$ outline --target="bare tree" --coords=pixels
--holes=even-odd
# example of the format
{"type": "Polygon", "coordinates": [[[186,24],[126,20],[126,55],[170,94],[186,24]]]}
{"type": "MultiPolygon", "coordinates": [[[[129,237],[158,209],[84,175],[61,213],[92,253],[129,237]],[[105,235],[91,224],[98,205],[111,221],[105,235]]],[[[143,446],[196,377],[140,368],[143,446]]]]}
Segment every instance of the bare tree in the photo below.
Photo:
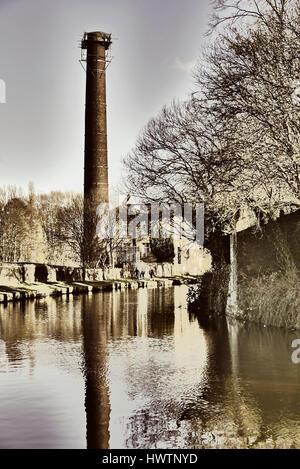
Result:
{"type": "Polygon", "coordinates": [[[92,200],[84,200],[82,195],[77,194],[72,196],[70,200],[58,209],[55,236],[57,242],[64,244],[68,247],[75,257],[78,262],[85,268],[102,268],[106,266],[113,266],[114,260],[114,252],[123,240],[119,239],[116,231],[111,237],[113,227],[112,225],[116,220],[107,213],[98,212],[92,200]],[[102,226],[105,236],[101,236],[101,231],[98,226],[102,226]]]}
{"type": "Polygon", "coordinates": [[[67,265],[75,262],[86,268],[112,266],[114,262],[114,250],[124,241],[118,238],[117,233],[113,236],[108,236],[113,227],[106,227],[107,236],[100,238],[98,225],[103,226],[116,222],[111,216],[101,218],[101,214],[97,213],[95,205],[91,202],[84,202],[82,195],[78,194],[58,192],[36,195],[32,184],[29,189],[29,194],[25,195],[20,189],[11,186],[0,188],[0,261],[13,262],[23,261],[28,262],[40,262],[41,257],[43,263],[46,256],[48,262],[67,265]],[[45,258],[40,256],[42,250],[45,258]]]}
{"type": "Polygon", "coordinates": [[[249,204],[270,210],[279,204],[290,203],[299,204],[300,198],[300,142],[299,101],[298,97],[300,61],[300,20],[300,4],[298,0],[256,0],[227,2],[219,0],[215,2],[216,10],[212,23],[212,28],[226,23],[227,29],[222,31],[206,57],[205,64],[200,64],[196,76],[201,95],[217,123],[224,126],[236,143],[234,151],[241,162],[241,172],[236,180],[237,193],[249,204]]]}
{"type": "Polygon", "coordinates": [[[68,262],[69,258],[75,255],[68,248],[63,241],[59,239],[58,233],[60,229],[60,217],[58,216],[61,209],[71,203],[73,197],[75,197],[74,193],[68,192],[53,191],[48,194],[44,193],[36,196],[36,203],[40,214],[43,230],[45,234],[47,244],[48,252],[47,256],[50,263],[61,263],[68,262]]]}
{"type": "Polygon", "coordinates": [[[240,171],[240,161],[228,150],[234,148],[234,142],[231,135],[216,125],[211,113],[207,109],[203,100],[193,98],[183,103],[174,103],[169,107],[164,107],[158,117],[151,119],[140,136],[135,147],[125,160],[125,165],[127,169],[127,189],[130,193],[148,201],[171,202],[205,202],[207,210],[214,212],[218,209],[221,213],[224,203],[224,196],[230,197],[235,188],[233,183],[240,171]]]}
{"type": "Polygon", "coordinates": [[[22,190],[13,186],[9,186],[0,188],[0,260],[8,262],[31,261],[40,256],[43,250],[43,235],[40,220],[40,214],[35,202],[33,191],[27,197],[22,190]]]}
{"type": "Polygon", "coordinates": [[[21,260],[23,251],[25,247],[26,238],[27,238],[29,230],[28,217],[28,212],[26,204],[24,201],[18,198],[13,198],[7,202],[4,207],[1,214],[1,257],[3,261],[10,262],[16,262],[21,260]]]}

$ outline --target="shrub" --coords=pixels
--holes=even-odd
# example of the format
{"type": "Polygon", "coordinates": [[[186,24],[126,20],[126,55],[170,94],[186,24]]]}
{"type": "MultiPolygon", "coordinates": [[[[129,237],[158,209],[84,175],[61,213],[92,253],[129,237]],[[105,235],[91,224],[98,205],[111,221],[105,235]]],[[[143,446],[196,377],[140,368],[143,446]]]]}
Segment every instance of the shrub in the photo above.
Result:
{"type": "Polygon", "coordinates": [[[239,316],[244,319],[274,326],[300,329],[300,272],[296,269],[292,267],[284,271],[253,277],[245,277],[240,281],[238,298],[239,310],[239,316]]]}
{"type": "Polygon", "coordinates": [[[151,239],[150,246],[151,250],[153,254],[156,258],[158,263],[159,262],[172,262],[175,256],[175,254],[174,247],[172,239],[168,238],[154,238],[156,239],[151,239]]]}

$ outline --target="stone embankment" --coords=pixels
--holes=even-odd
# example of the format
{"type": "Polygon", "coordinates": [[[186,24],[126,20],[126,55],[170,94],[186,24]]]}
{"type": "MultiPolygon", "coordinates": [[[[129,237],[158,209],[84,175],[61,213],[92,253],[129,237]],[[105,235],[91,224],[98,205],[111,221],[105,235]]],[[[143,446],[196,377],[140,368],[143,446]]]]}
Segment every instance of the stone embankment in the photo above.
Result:
{"type": "MultiPolygon", "coordinates": [[[[26,263],[6,264],[4,263],[0,265],[0,303],[4,303],[43,298],[54,296],[72,295],[129,288],[131,289],[142,288],[163,288],[184,283],[195,283],[197,278],[189,275],[181,276],[159,276],[157,271],[154,279],[145,278],[137,279],[130,278],[130,272],[126,272],[122,269],[83,269],[75,267],[52,266],[41,264],[30,264],[26,263]]],[[[167,269],[164,267],[161,272],[167,274],[167,269]]]]}
{"type": "Polygon", "coordinates": [[[169,279],[164,278],[158,279],[158,278],[150,280],[142,279],[111,280],[95,282],[54,282],[44,283],[40,282],[26,283],[17,282],[11,283],[0,284],[0,303],[6,304],[10,302],[24,301],[28,300],[59,296],[65,296],[92,293],[107,291],[127,289],[148,288],[166,288],[184,283],[189,283],[196,280],[193,278],[186,277],[181,279],[177,278],[169,279]]]}

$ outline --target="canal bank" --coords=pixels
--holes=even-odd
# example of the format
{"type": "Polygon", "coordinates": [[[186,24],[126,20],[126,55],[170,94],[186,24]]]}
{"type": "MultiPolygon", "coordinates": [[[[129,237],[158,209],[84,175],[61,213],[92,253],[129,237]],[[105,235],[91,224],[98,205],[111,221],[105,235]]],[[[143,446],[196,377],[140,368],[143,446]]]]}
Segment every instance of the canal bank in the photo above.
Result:
{"type": "Polygon", "coordinates": [[[172,269],[172,265],[168,263],[156,264],[151,265],[151,275],[144,272],[137,277],[134,269],[125,264],[122,268],[105,267],[105,268],[84,268],[73,266],[58,266],[45,264],[29,263],[0,263],[0,303],[4,303],[59,296],[66,296],[99,292],[116,290],[145,288],[149,289],[158,288],[166,288],[176,285],[189,284],[198,282],[199,277],[187,274],[176,275],[172,269]]]}
{"type": "Polygon", "coordinates": [[[145,279],[122,279],[95,281],[67,282],[59,281],[46,283],[40,282],[25,283],[16,281],[3,283],[0,284],[0,303],[6,304],[9,302],[14,302],[38,299],[43,298],[95,293],[106,291],[129,289],[135,289],[144,288],[148,289],[161,288],[168,288],[176,285],[191,284],[198,281],[197,277],[186,276],[184,277],[145,279]]]}

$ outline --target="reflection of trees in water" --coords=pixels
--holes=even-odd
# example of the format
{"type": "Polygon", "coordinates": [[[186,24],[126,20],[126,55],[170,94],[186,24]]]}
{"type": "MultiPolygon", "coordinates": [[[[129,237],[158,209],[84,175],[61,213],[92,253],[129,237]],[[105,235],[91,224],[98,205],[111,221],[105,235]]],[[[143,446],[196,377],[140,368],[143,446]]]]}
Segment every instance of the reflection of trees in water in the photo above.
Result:
{"type": "Polygon", "coordinates": [[[245,393],[253,399],[259,411],[262,426],[255,442],[256,446],[285,447],[300,447],[300,404],[299,400],[300,384],[300,367],[291,362],[291,344],[293,339],[297,337],[298,333],[282,329],[262,326],[254,324],[247,324],[239,328],[238,345],[239,369],[239,378],[245,393]]]}
{"type": "Polygon", "coordinates": [[[56,299],[50,298],[46,300],[34,301],[27,301],[23,303],[14,304],[10,303],[6,306],[0,305],[0,339],[4,341],[6,357],[9,362],[13,362],[28,357],[34,359],[34,355],[32,349],[37,341],[45,341],[54,340],[60,342],[63,349],[63,344],[76,343],[80,342],[81,338],[81,310],[79,302],[70,297],[56,299]]]}
{"type": "MultiPolygon", "coordinates": [[[[187,447],[214,447],[218,445],[226,427],[229,439],[235,431],[241,431],[240,418],[239,412],[235,404],[235,391],[231,380],[232,366],[230,343],[225,318],[219,318],[215,320],[205,317],[197,316],[200,328],[204,331],[206,346],[207,361],[205,371],[203,378],[195,392],[195,397],[193,401],[185,405],[180,416],[180,422],[185,439],[187,447]]],[[[190,314],[190,321],[195,317],[190,314]]]]}
{"type": "MultiPolygon", "coordinates": [[[[0,307],[0,337],[5,345],[5,353],[9,362],[29,360],[30,366],[34,369],[37,354],[42,353],[47,361],[47,353],[51,362],[55,359],[55,365],[69,369],[75,366],[77,371],[77,363],[74,363],[74,352],[78,351],[78,358],[83,343],[83,369],[86,382],[87,440],[88,447],[103,448],[108,447],[109,396],[106,380],[106,342],[109,335],[118,335],[118,328],[122,328],[122,323],[115,321],[115,332],[112,327],[113,313],[113,300],[116,301],[115,295],[107,294],[77,297],[49,299],[41,301],[28,302],[0,307]],[[73,352],[73,343],[76,348],[73,352]]],[[[5,363],[1,361],[0,365],[5,366],[5,363]]],[[[121,307],[117,302],[116,307],[121,307]]]]}
{"type": "MultiPolygon", "coordinates": [[[[300,389],[300,366],[291,362],[291,342],[299,333],[273,328],[266,328],[252,324],[230,323],[223,318],[189,317],[184,308],[184,298],[177,297],[174,289],[138,290],[108,292],[68,299],[52,299],[44,301],[0,307],[0,335],[7,358],[11,363],[28,359],[33,367],[41,345],[45,354],[55,352],[55,364],[71,367],[69,350],[72,344],[79,349],[82,342],[82,365],[86,388],[85,404],[87,423],[87,447],[92,448],[109,448],[110,432],[122,432],[122,444],[128,447],[187,447],[300,447],[300,403],[298,396],[300,389]],[[117,392],[120,381],[113,376],[115,363],[122,371],[121,384],[124,401],[121,417],[125,427],[117,428],[116,422],[111,423],[111,385],[117,392]],[[189,355],[189,344],[194,340],[199,340],[199,354],[204,353],[206,362],[196,362],[195,368],[187,366],[187,360],[197,360],[197,356],[189,355]],[[134,407],[125,408],[128,403],[134,407]]],[[[193,342],[192,352],[197,349],[198,342],[193,342]]]]}
{"type": "MultiPolygon", "coordinates": [[[[300,372],[292,363],[290,357],[291,332],[281,330],[274,328],[266,328],[253,324],[230,323],[223,318],[209,318],[198,317],[199,324],[205,330],[209,357],[207,372],[206,390],[201,397],[206,399],[207,405],[201,424],[191,418],[191,425],[197,433],[202,433],[202,444],[206,447],[300,447],[299,433],[300,426],[295,415],[299,415],[300,406],[298,402],[298,393],[300,389],[298,377],[300,372]]],[[[196,437],[194,444],[198,445],[196,437]]]]}
{"type": "Polygon", "coordinates": [[[149,320],[148,335],[156,338],[160,338],[166,335],[172,335],[174,330],[174,289],[168,289],[165,290],[155,289],[148,291],[148,314],[149,320]]]}
{"type": "Polygon", "coordinates": [[[194,387],[201,386],[205,355],[199,358],[202,352],[195,347],[205,344],[201,342],[203,335],[196,322],[190,323],[187,316],[185,291],[183,297],[178,299],[179,289],[169,289],[165,291],[148,291],[148,320],[151,325],[148,329],[150,337],[147,341],[145,353],[141,355],[141,346],[137,349],[139,353],[139,363],[136,367],[134,356],[126,364],[126,387],[128,396],[133,399],[137,396],[139,401],[135,408],[125,419],[126,426],[124,432],[125,446],[129,448],[172,448],[189,447],[189,441],[181,418],[185,410],[189,411],[189,403],[193,404],[197,399],[194,387]],[[196,362],[193,366],[186,366],[186,359],[189,355],[196,362]],[[137,370],[133,377],[132,370],[137,370]]]}
{"type": "Polygon", "coordinates": [[[124,410],[119,414],[113,414],[113,431],[117,440],[127,447],[146,447],[155,446],[155,441],[163,440],[164,436],[162,430],[165,411],[160,408],[156,408],[156,395],[162,393],[158,386],[158,379],[165,371],[162,364],[161,370],[157,366],[157,353],[166,353],[161,348],[161,339],[171,337],[174,330],[174,311],[173,290],[143,289],[120,292],[112,314],[118,327],[118,335],[116,326],[113,330],[114,341],[111,345],[111,360],[112,372],[116,376],[111,376],[115,398],[124,399],[124,410]],[[137,406],[134,411],[127,410],[128,401],[134,403],[138,401],[143,402],[142,407],[137,406]],[[118,367],[120,355],[122,359],[122,366],[119,374],[113,363],[118,367]],[[119,381],[123,394],[118,394],[118,385],[119,381]],[[119,341],[115,339],[124,339],[119,341]]]}
{"type": "MultiPolygon", "coordinates": [[[[6,308],[0,307],[0,328],[1,338],[4,342],[7,356],[10,361],[32,359],[32,367],[37,352],[36,345],[40,348],[49,345],[51,353],[51,340],[55,341],[55,361],[65,360],[69,358],[68,349],[64,355],[64,343],[68,346],[73,343],[78,344],[82,341],[83,347],[83,370],[86,387],[86,394],[85,401],[87,424],[87,447],[92,448],[107,448],[109,444],[109,425],[110,413],[109,386],[107,375],[108,354],[107,343],[112,338],[115,344],[120,339],[151,336],[157,338],[172,334],[174,326],[174,315],[170,300],[170,292],[154,290],[150,291],[140,289],[135,291],[119,291],[67,299],[51,299],[44,301],[13,305],[9,304],[6,308]],[[57,350],[61,351],[57,357],[57,350]]],[[[147,375],[144,378],[147,383],[147,375]]],[[[152,388],[155,389],[155,381],[152,388]]]]}
{"type": "Polygon", "coordinates": [[[157,412],[152,408],[143,408],[130,417],[126,425],[125,433],[127,436],[125,446],[128,448],[146,448],[150,449],[161,448],[166,448],[170,449],[175,448],[180,448],[179,438],[180,434],[174,417],[179,412],[175,403],[173,408],[165,409],[157,408],[157,412]]]}
{"type": "MultiPolygon", "coordinates": [[[[109,347],[108,342],[112,339],[116,345],[120,339],[142,335],[147,331],[148,323],[146,319],[147,315],[147,292],[141,290],[131,291],[126,290],[101,293],[88,297],[82,297],[82,318],[84,373],[85,377],[86,391],[85,403],[87,423],[87,448],[108,448],[110,443],[109,427],[111,410],[110,405],[108,374],[108,363],[109,347]]],[[[126,363],[126,357],[123,358],[126,363]]]]}
{"type": "Polygon", "coordinates": [[[200,315],[198,319],[200,327],[205,331],[208,356],[205,387],[201,395],[200,403],[204,399],[205,406],[202,412],[201,421],[191,420],[191,425],[195,434],[193,444],[201,447],[247,447],[251,439],[255,441],[261,431],[261,420],[255,400],[244,391],[243,384],[240,379],[238,369],[239,365],[238,350],[236,342],[239,330],[231,331],[224,317],[212,318],[205,317],[200,315]]]}

